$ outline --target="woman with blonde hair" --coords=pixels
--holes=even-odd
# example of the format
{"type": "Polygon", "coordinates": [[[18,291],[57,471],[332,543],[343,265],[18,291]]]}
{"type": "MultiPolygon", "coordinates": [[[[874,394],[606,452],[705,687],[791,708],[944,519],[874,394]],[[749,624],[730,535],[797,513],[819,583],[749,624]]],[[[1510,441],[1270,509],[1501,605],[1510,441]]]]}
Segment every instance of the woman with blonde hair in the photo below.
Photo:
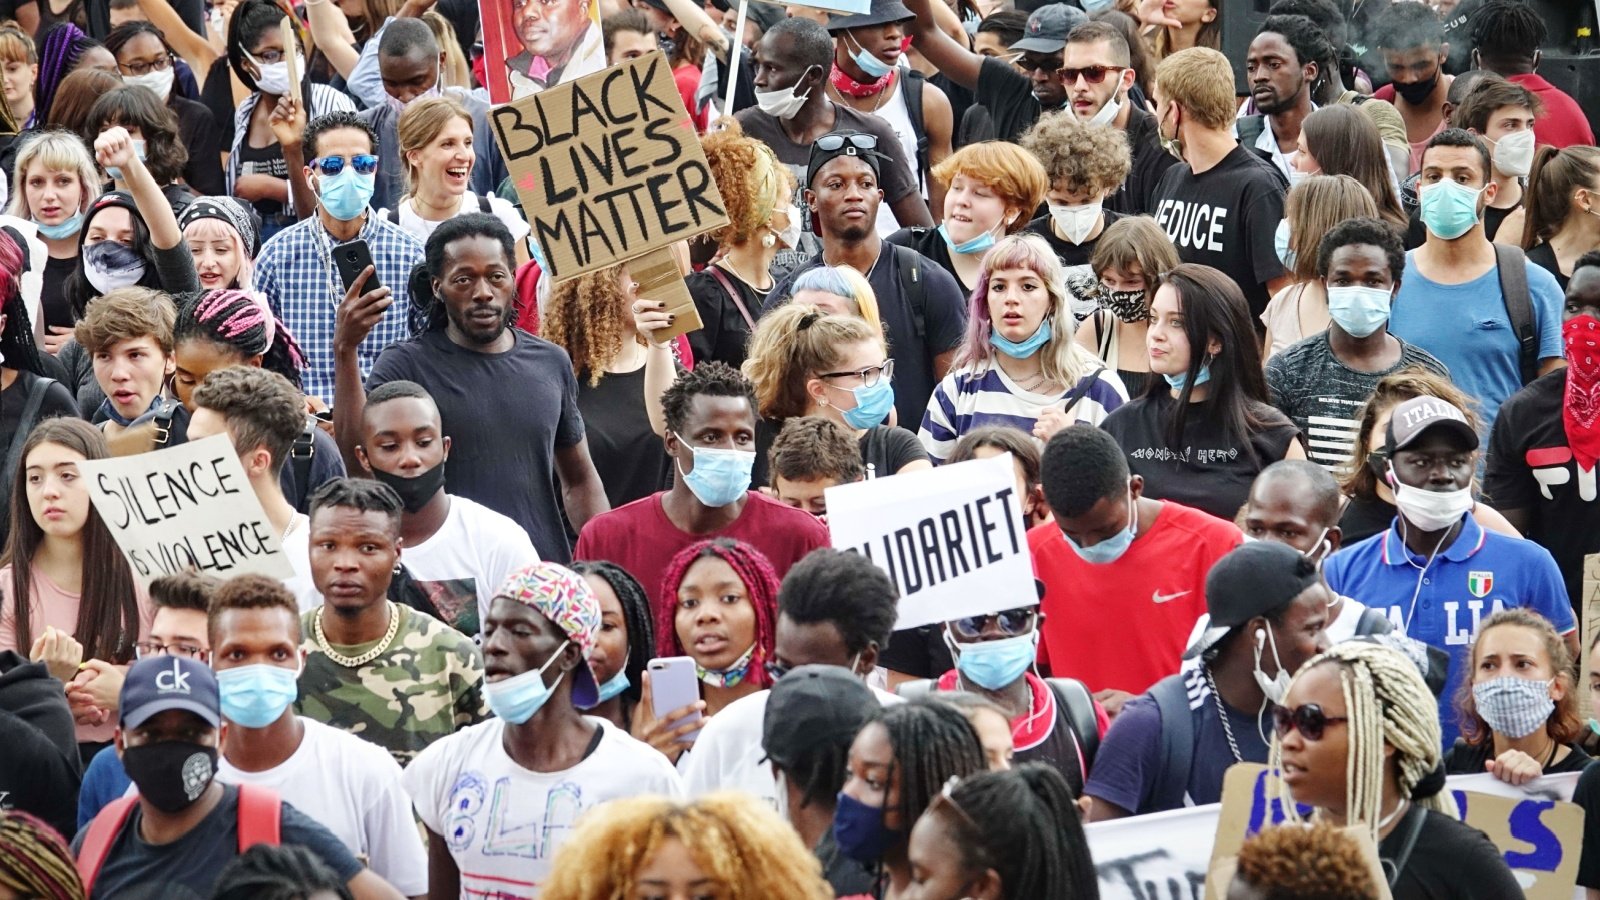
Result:
{"type": "Polygon", "coordinates": [[[76,318],[64,288],[67,277],[76,270],[80,249],[79,237],[89,208],[102,191],[96,164],[84,143],[77,135],[63,130],[46,130],[25,140],[17,156],[7,214],[31,222],[48,251],[41,293],[43,312],[43,348],[56,354],[70,337],[76,318]]]}
{"type": "Polygon", "coordinates": [[[1121,381],[1088,350],[1073,341],[1076,324],[1065,289],[1060,262],[1043,238],[1036,235],[1014,235],[1001,241],[985,258],[969,308],[967,332],[950,371],[934,390],[918,435],[936,464],[946,460],[963,434],[985,425],[1007,425],[1029,431],[1042,442],[1073,421],[1097,425],[1128,399],[1121,381]]]}
{"type": "Polygon", "coordinates": [[[435,9],[429,9],[420,16],[433,32],[444,59],[440,69],[440,86],[470,91],[475,87],[470,66],[465,56],[454,25],[435,9]]]}
{"type": "Polygon", "coordinates": [[[796,250],[800,240],[801,216],[794,204],[794,177],[765,144],[743,134],[736,123],[702,138],[702,147],[724,203],[730,224],[710,235],[719,255],[713,263],[684,279],[703,325],[688,335],[695,362],[716,360],[738,369],[746,360],[746,347],[762,310],[770,306],[769,295],[775,284],[773,266],[781,250],[796,250]]]}
{"type": "Polygon", "coordinates": [[[1267,330],[1266,349],[1262,357],[1263,363],[1293,343],[1326,330],[1331,320],[1327,305],[1327,294],[1317,270],[1319,245],[1323,236],[1343,220],[1360,217],[1375,218],[1379,213],[1370,193],[1353,176],[1312,175],[1297,183],[1287,194],[1284,219],[1279,223],[1275,239],[1278,257],[1294,280],[1273,295],[1259,318],[1267,330]]]}
{"type": "Polygon", "coordinates": [[[963,147],[932,168],[932,176],[946,188],[941,223],[936,229],[912,228],[899,230],[886,239],[889,243],[911,248],[949,272],[968,293],[978,288],[985,256],[1002,238],[1023,231],[1051,188],[1047,173],[1037,157],[1014,142],[986,141],[963,147]]]}
{"type": "Polygon", "coordinates": [[[1283,703],[1273,709],[1274,737],[1269,764],[1282,772],[1273,789],[1289,822],[1302,820],[1297,805],[1312,806],[1312,821],[1365,830],[1377,846],[1394,900],[1418,900],[1429,897],[1519,897],[1523,892],[1497,848],[1480,832],[1460,822],[1447,793],[1441,757],[1441,733],[1436,703],[1416,665],[1401,651],[1367,641],[1346,641],[1305,662],[1291,682],[1283,703]]]}
{"type": "Polygon", "coordinates": [[[15,21],[0,22],[0,88],[14,123],[20,127],[32,118],[35,106],[34,89],[39,67],[38,51],[33,40],[15,21]]]}
{"type": "Polygon", "coordinates": [[[927,455],[911,432],[889,425],[894,399],[892,383],[894,364],[888,356],[882,330],[857,317],[828,314],[818,307],[792,301],[763,316],[752,339],[744,370],[754,387],[761,424],[758,428],[758,469],[766,466],[766,447],[788,419],[803,416],[821,416],[844,428],[858,439],[869,477],[898,474],[928,467],[927,455]]]}
{"type": "Polygon", "coordinates": [[[1220,49],[1222,39],[1221,14],[1221,0],[1176,0],[1170,3],[1159,0],[1140,0],[1136,9],[1144,29],[1142,33],[1150,46],[1152,62],[1158,62],[1179,51],[1196,47],[1220,49]]]}
{"type": "Polygon", "coordinates": [[[1130,397],[1143,394],[1151,376],[1146,341],[1150,320],[1150,304],[1161,276],[1181,263],[1175,247],[1165,231],[1148,216],[1134,216],[1112,222],[1097,241],[1090,265],[1099,288],[1095,293],[1099,308],[1081,323],[1073,340],[1095,353],[1122,381],[1130,397]]]}
{"type": "Polygon", "coordinates": [[[831,900],[833,893],[822,876],[820,863],[785,820],[751,796],[734,792],[717,792],[687,802],[669,797],[639,797],[615,800],[585,814],[554,858],[552,872],[542,887],[542,900],[610,900],[646,896],[711,896],[724,900],[831,900]]]}
{"type": "Polygon", "coordinates": [[[460,102],[450,97],[435,97],[412,102],[398,118],[397,132],[406,192],[394,209],[379,210],[380,214],[425,242],[442,222],[468,212],[488,212],[506,225],[517,248],[517,264],[528,261],[525,239],[531,229],[513,204],[495,195],[471,195],[468,190],[476,160],[472,116],[460,102]]]}
{"type": "Polygon", "coordinates": [[[813,305],[830,314],[849,316],[863,319],[877,331],[882,332],[883,328],[874,291],[866,277],[849,265],[833,266],[821,265],[806,270],[796,277],[791,285],[791,300],[796,303],[813,305]]]}

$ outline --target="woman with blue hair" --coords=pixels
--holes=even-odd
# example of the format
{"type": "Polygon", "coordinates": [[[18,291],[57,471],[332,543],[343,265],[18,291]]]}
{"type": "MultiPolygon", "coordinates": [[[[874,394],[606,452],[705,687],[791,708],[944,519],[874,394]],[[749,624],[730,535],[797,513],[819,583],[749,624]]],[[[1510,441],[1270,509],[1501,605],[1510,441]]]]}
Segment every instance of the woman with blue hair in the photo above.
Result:
{"type": "Polygon", "coordinates": [[[791,287],[793,301],[816,306],[827,313],[863,319],[877,331],[882,332],[883,328],[874,292],[867,279],[851,266],[824,266],[809,268],[796,277],[791,287]]]}

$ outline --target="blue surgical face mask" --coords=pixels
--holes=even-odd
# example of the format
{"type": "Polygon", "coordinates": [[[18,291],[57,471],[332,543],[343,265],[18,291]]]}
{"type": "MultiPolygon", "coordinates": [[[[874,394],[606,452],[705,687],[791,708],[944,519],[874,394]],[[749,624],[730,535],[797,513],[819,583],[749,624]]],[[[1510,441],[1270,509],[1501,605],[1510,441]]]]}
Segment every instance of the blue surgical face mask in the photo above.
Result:
{"type": "MultiPolygon", "coordinates": [[[[1175,375],[1163,373],[1163,377],[1172,389],[1181,391],[1188,380],[1187,372],[1175,375]]],[[[1194,381],[1195,387],[1205,384],[1211,379],[1209,364],[1204,364],[1200,369],[1194,381]]]]}
{"type": "Polygon", "coordinates": [[[1123,556],[1137,535],[1137,521],[1138,509],[1132,498],[1130,485],[1128,493],[1129,517],[1129,525],[1114,536],[1087,547],[1080,546],[1069,536],[1062,534],[1069,546],[1083,561],[1091,564],[1103,565],[1111,563],[1123,556]]]}
{"type": "Polygon", "coordinates": [[[988,690],[998,691],[1020,679],[1033,663],[1037,655],[1038,631],[1034,630],[1026,634],[1001,639],[963,643],[955,642],[946,630],[945,639],[950,648],[960,675],[968,681],[988,690]]]}
{"type": "Polygon", "coordinates": [[[888,379],[880,377],[877,382],[869,386],[858,386],[851,389],[856,402],[856,408],[841,411],[841,415],[847,425],[855,429],[864,430],[881,424],[888,415],[894,404],[894,396],[892,386],[888,379]]]}
{"type": "Polygon", "coordinates": [[[321,205],[331,216],[341,221],[350,221],[362,215],[367,209],[375,188],[375,172],[364,175],[357,173],[353,165],[348,163],[336,176],[319,176],[318,188],[321,205]]]}
{"type": "Polygon", "coordinates": [[[299,670],[268,664],[254,664],[215,672],[218,685],[221,714],[230,721],[245,728],[258,729],[277,721],[296,698],[298,690],[297,681],[299,670]]]}
{"type": "MultiPolygon", "coordinates": [[[[595,707],[621,694],[630,687],[630,681],[625,671],[619,671],[616,675],[603,684],[599,686],[595,707]]],[[[591,706],[585,709],[595,708],[591,706]]]]}
{"type": "Polygon", "coordinates": [[[891,72],[894,67],[889,64],[883,62],[866,50],[852,37],[847,34],[851,43],[855,44],[855,48],[851,54],[851,58],[866,75],[873,79],[881,78],[891,72]]]}
{"type": "Polygon", "coordinates": [[[1383,328],[1390,316],[1392,293],[1389,289],[1361,286],[1329,286],[1326,291],[1330,317],[1343,331],[1356,338],[1364,338],[1383,328]]]}
{"type": "Polygon", "coordinates": [[[984,253],[993,247],[997,240],[995,233],[1002,225],[960,244],[955,243],[949,233],[945,224],[940,224],[937,229],[953,253],[964,255],[970,255],[984,253]]]}
{"type": "Polygon", "coordinates": [[[865,866],[875,866],[880,863],[885,853],[903,837],[902,832],[889,829],[884,824],[884,808],[868,805],[841,792],[838,796],[833,826],[835,842],[842,853],[865,866]]]}
{"type": "Polygon", "coordinates": [[[1115,0],[1080,0],[1081,6],[1085,13],[1091,16],[1106,9],[1111,8],[1114,4],[1115,0]]]}
{"type": "Polygon", "coordinates": [[[549,699],[565,674],[561,675],[553,685],[546,686],[543,679],[544,672],[560,658],[565,647],[569,644],[569,640],[563,642],[539,669],[529,671],[495,682],[483,682],[483,693],[492,712],[498,717],[513,725],[520,725],[528,721],[549,699]]]}
{"type": "Polygon", "coordinates": [[[60,240],[72,237],[81,230],[85,217],[83,212],[79,212],[55,226],[32,220],[41,236],[46,239],[53,240],[60,240]]]}
{"type": "Polygon", "coordinates": [[[990,344],[1005,355],[1015,359],[1024,359],[1029,357],[1051,340],[1053,335],[1050,320],[1046,317],[1032,336],[1020,342],[1014,342],[1001,335],[991,322],[990,344]]]}
{"type": "Polygon", "coordinates": [[[752,451],[693,447],[693,469],[684,473],[680,462],[677,468],[686,485],[703,505],[713,508],[724,507],[742,498],[749,489],[756,453],[752,451]]]}
{"type": "Polygon", "coordinates": [[[1274,247],[1276,254],[1284,268],[1290,271],[1294,270],[1297,259],[1296,253],[1290,246],[1290,240],[1291,234],[1288,223],[1285,218],[1278,224],[1274,237],[1274,247]]]}
{"type": "Polygon", "coordinates": [[[1420,187],[1420,217],[1429,232],[1444,240],[1453,240],[1462,236],[1474,227],[1479,220],[1478,200],[1484,189],[1475,190],[1450,181],[1442,181],[1420,187]]]}

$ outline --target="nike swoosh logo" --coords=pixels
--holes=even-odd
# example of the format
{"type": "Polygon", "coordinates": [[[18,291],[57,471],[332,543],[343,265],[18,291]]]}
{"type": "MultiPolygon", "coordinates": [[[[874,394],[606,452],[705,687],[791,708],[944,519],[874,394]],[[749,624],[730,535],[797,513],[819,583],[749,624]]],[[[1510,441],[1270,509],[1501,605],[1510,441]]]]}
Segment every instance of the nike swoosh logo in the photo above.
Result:
{"type": "Polygon", "coordinates": [[[1184,596],[1192,592],[1190,591],[1185,591],[1164,595],[1158,591],[1154,591],[1152,595],[1153,602],[1157,604],[1162,604],[1184,596]]]}

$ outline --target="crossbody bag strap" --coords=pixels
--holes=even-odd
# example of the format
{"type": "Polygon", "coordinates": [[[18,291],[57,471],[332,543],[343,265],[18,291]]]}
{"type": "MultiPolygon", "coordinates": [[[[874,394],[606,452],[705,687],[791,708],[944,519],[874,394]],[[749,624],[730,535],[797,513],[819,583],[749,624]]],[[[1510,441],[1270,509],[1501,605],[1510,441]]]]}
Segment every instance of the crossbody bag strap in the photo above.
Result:
{"type": "Polygon", "coordinates": [[[723,288],[735,305],[743,319],[753,334],[757,325],[749,312],[738,291],[721,268],[715,265],[711,265],[706,269],[723,288]]]}

